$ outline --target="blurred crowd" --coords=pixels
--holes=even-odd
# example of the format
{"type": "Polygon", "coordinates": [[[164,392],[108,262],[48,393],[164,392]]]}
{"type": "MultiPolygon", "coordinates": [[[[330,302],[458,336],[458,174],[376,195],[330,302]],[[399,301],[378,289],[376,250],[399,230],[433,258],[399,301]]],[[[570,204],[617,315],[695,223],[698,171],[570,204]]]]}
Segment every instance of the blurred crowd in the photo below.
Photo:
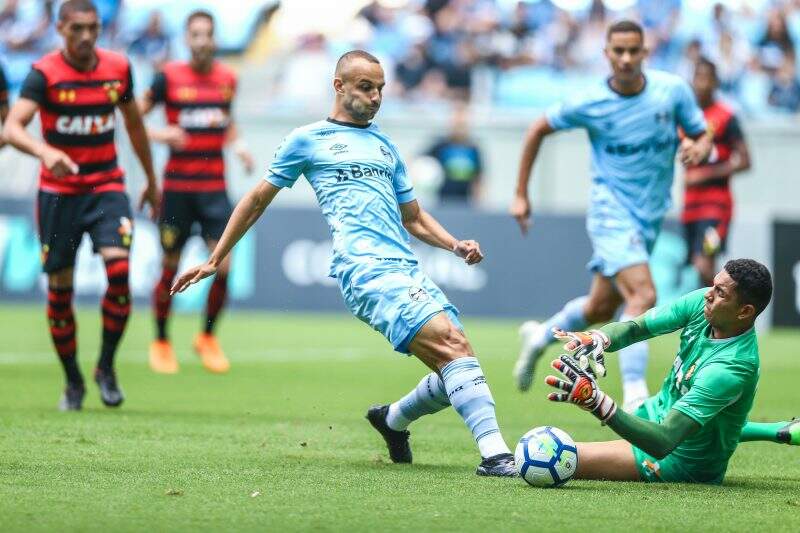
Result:
{"type": "MultiPolygon", "coordinates": [[[[27,72],[32,61],[61,45],[61,40],[55,29],[54,18],[59,3],[54,0],[29,1],[21,0],[5,0],[0,11],[0,55],[2,66],[11,71],[9,76],[13,85],[17,85],[27,72]]],[[[165,30],[161,11],[155,10],[149,13],[145,23],[124,24],[123,0],[92,0],[97,8],[103,27],[99,45],[109,48],[126,51],[136,59],[140,58],[156,68],[171,56],[170,44],[173,37],[165,30]]]]}
{"type": "MultiPolygon", "coordinates": [[[[349,46],[361,46],[375,53],[391,67],[397,91],[409,99],[475,98],[490,91],[494,104],[548,104],[546,96],[529,94],[544,86],[555,99],[580,88],[589,76],[596,77],[608,72],[602,49],[607,25],[621,18],[633,18],[643,23],[651,53],[649,66],[689,76],[698,57],[704,56],[717,63],[727,97],[738,102],[744,111],[756,113],[769,109],[796,112],[800,109],[800,88],[796,67],[796,49],[800,39],[800,0],[763,1],[757,8],[743,1],[735,9],[723,3],[670,0],[593,0],[566,2],[554,0],[520,1],[486,0],[416,0],[406,1],[374,0],[360,11],[351,32],[331,39],[327,46],[330,56],[349,46]],[[578,6],[570,10],[559,8],[557,4],[578,6]]],[[[322,49],[321,36],[314,36],[316,49],[322,49]]],[[[308,45],[308,38],[299,45],[300,49],[308,45]]]]}
{"type": "MultiPolygon", "coordinates": [[[[390,92],[409,101],[469,100],[499,106],[542,107],[575,91],[607,71],[602,49],[607,24],[623,17],[638,19],[645,25],[651,56],[648,65],[689,76],[698,57],[704,56],[717,63],[723,93],[745,113],[800,112],[800,86],[796,64],[797,47],[800,42],[800,0],[742,0],[729,2],[665,0],[374,0],[364,6],[343,32],[300,35],[294,45],[286,48],[277,85],[288,87],[283,96],[298,102],[317,100],[326,89],[331,63],[341,52],[353,47],[362,47],[378,55],[388,68],[390,92]]],[[[0,0],[0,60],[13,84],[21,82],[31,61],[60,43],[52,22],[56,0],[0,0]]],[[[180,31],[164,23],[162,12],[155,10],[130,16],[121,0],[95,0],[105,27],[100,45],[126,51],[138,62],[154,68],[175,55],[180,31]]]]}

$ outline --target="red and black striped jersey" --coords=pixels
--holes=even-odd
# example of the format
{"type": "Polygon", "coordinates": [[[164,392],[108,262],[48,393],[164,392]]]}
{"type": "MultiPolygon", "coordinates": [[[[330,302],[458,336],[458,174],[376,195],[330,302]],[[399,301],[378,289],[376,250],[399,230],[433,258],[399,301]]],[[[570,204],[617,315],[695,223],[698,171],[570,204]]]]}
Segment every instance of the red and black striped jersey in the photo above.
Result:
{"type": "Polygon", "coordinates": [[[34,64],[21,89],[20,97],[38,102],[43,136],[46,143],[66,153],[80,167],[77,174],[57,177],[42,166],[40,174],[40,190],[61,194],[82,194],[124,190],[124,173],[118,164],[114,139],[116,119],[115,106],[133,99],[131,70],[128,60],[122,55],[97,48],[95,51],[97,58],[96,66],[90,71],[81,71],[72,66],[64,57],[61,51],[54,51],[44,56],[34,64]]]}
{"type": "MultiPolygon", "coordinates": [[[[712,179],[696,185],[687,185],[685,189],[682,221],[686,223],[702,220],[717,220],[729,222],[732,216],[733,206],[733,201],[729,183],[731,176],[727,176],[712,179]]],[[[708,126],[713,133],[713,141],[718,157],[716,163],[706,163],[698,166],[711,165],[729,160],[736,144],[744,139],[742,131],[737,118],[731,107],[721,101],[717,101],[703,110],[708,126]]]]}
{"type": "Polygon", "coordinates": [[[208,72],[197,72],[186,62],[169,62],[154,78],[149,95],[152,102],[164,102],[168,124],[180,126],[186,133],[188,141],[181,149],[171,149],[164,175],[163,189],[167,191],[190,192],[208,192],[225,190],[223,149],[231,119],[231,105],[236,89],[236,76],[231,69],[215,61],[208,72]]]}
{"type": "Polygon", "coordinates": [[[2,67],[0,67],[0,108],[7,107],[9,103],[8,96],[8,89],[6,77],[2,67]]]}

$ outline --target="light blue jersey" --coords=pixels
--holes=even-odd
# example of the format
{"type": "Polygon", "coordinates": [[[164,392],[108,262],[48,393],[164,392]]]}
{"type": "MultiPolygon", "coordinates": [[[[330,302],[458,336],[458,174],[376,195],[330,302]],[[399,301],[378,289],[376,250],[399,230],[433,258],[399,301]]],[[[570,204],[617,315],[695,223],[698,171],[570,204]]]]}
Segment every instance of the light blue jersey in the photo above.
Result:
{"type": "Polygon", "coordinates": [[[410,237],[402,224],[399,205],[416,199],[413,188],[395,144],[373,123],[364,127],[336,122],[328,119],[297,128],[286,137],[275,154],[266,179],[277,187],[292,187],[301,174],[305,176],[314,191],[333,238],[333,262],[331,268],[332,277],[342,265],[370,259],[403,259],[417,263],[410,246],[410,237]]]}
{"type": "Polygon", "coordinates": [[[690,136],[700,135],[707,129],[704,117],[688,84],[676,75],[648,69],[645,73],[646,84],[642,92],[632,96],[624,96],[611,89],[608,80],[598,84],[579,97],[548,110],[546,118],[553,129],[583,128],[587,130],[592,147],[592,178],[595,187],[606,189],[632,215],[644,224],[659,223],[671,205],[671,189],[676,151],[679,144],[678,125],[690,136]]]}
{"type": "Polygon", "coordinates": [[[637,95],[627,96],[615,92],[606,81],[593,87],[579,97],[548,110],[545,117],[554,130],[582,128],[587,130],[592,148],[592,187],[587,215],[587,229],[595,251],[588,266],[591,270],[610,277],[627,267],[648,262],[664,216],[671,205],[671,190],[676,152],[679,144],[678,127],[693,137],[706,131],[704,116],[689,86],[680,77],[664,72],[649,70],[645,72],[645,88],[637,95]]]}
{"type": "Polygon", "coordinates": [[[295,129],[284,140],[276,152],[265,179],[277,187],[292,187],[302,173],[313,188],[331,232],[333,241],[333,260],[329,274],[336,278],[348,309],[358,318],[383,334],[399,352],[408,353],[408,345],[419,330],[433,316],[445,312],[457,327],[461,327],[457,317],[458,311],[435,284],[417,268],[417,260],[410,247],[410,236],[403,226],[399,205],[415,200],[413,188],[397,149],[390,139],[373,124],[363,127],[327,119],[295,129]]]}

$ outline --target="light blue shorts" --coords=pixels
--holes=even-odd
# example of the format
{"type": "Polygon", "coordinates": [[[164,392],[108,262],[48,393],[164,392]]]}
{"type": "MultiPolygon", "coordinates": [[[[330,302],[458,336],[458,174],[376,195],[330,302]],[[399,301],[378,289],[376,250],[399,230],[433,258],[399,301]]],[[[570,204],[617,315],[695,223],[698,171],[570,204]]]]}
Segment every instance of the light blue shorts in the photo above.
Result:
{"type": "Polygon", "coordinates": [[[587,231],[593,247],[593,255],[587,266],[590,271],[598,273],[606,277],[612,277],[625,268],[638,264],[648,263],[661,227],[661,221],[654,223],[644,223],[633,216],[608,193],[593,195],[591,206],[587,215],[587,231]]]}
{"type": "Polygon", "coordinates": [[[379,332],[390,342],[396,351],[408,354],[408,345],[423,326],[438,313],[445,312],[456,327],[464,329],[458,318],[459,310],[450,303],[440,288],[421,271],[416,264],[401,260],[385,260],[350,264],[337,269],[336,277],[346,305],[353,315],[379,332]]]}

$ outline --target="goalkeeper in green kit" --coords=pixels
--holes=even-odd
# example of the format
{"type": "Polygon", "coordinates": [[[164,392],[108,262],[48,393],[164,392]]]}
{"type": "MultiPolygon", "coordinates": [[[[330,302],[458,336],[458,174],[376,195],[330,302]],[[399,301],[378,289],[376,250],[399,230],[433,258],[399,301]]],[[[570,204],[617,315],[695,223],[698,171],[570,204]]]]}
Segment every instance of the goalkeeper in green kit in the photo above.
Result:
{"type": "Polygon", "coordinates": [[[667,305],[655,308],[631,321],[614,323],[588,332],[555,331],[556,338],[567,341],[565,348],[574,354],[562,356],[551,364],[562,376],[548,376],[545,382],[559,390],[548,396],[549,400],[574,403],[593,414],[625,440],[578,444],[579,463],[575,478],[608,480],[722,483],[730,458],[740,441],[768,441],[800,445],[800,420],[775,423],[755,423],[746,421],[755,396],[759,373],[759,351],[754,325],[755,319],[769,304],[772,293],[771,275],[764,265],[749,259],[736,259],[728,262],[716,276],[712,287],[695,291],[667,305]],[[595,377],[605,375],[603,352],[618,350],[633,343],[682,329],[680,344],[674,363],[658,394],[650,398],[633,414],[626,413],[598,387],[595,377]]]}

